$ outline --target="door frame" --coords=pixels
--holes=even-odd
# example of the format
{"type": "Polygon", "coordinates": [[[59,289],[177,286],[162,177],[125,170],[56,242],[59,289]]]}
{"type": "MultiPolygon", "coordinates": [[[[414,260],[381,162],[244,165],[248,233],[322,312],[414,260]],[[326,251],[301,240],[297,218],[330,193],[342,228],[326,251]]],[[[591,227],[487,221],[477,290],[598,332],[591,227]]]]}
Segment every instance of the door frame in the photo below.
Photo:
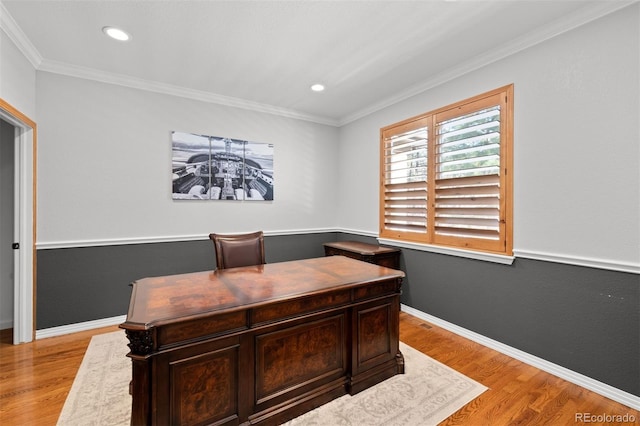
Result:
{"type": "Polygon", "coordinates": [[[36,189],[37,153],[37,127],[35,122],[8,103],[0,97],[0,117],[15,127],[15,136],[14,140],[15,152],[14,221],[14,241],[19,244],[19,248],[14,250],[14,308],[13,343],[18,344],[33,341],[35,333],[36,258],[36,207],[37,193],[36,189]]]}

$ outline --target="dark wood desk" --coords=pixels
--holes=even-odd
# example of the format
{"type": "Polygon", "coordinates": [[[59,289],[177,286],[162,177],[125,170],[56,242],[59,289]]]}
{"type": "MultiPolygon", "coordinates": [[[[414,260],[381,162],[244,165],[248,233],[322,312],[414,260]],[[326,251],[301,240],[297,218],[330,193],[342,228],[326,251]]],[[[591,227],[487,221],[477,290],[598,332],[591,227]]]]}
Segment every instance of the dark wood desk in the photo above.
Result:
{"type": "Polygon", "coordinates": [[[126,331],[131,351],[128,355],[132,360],[132,425],[258,424],[279,424],[347,393],[353,394],[404,371],[404,361],[398,347],[399,333],[400,288],[404,272],[340,256],[331,256],[304,260],[205,272],[142,279],[134,283],[127,319],[120,327],[126,331]]]}
{"type": "Polygon", "coordinates": [[[325,256],[336,255],[341,255],[395,269],[400,269],[400,256],[401,250],[397,248],[387,247],[369,244],[356,241],[341,241],[337,242],[324,243],[325,256]]]}

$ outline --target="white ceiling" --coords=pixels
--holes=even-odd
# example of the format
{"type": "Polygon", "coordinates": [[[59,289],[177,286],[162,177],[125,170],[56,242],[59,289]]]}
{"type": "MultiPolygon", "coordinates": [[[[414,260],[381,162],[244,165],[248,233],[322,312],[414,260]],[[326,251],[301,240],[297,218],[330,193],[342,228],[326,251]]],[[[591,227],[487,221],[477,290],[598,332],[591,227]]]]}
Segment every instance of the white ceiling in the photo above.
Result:
{"type": "Polygon", "coordinates": [[[279,1],[149,0],[1,0],[2,28],[21,49],[37,69],[103,81],[300,118],[332,125],[344,124],[366,114],[623,7],[635,1],[537,0],[460,0],[279,1]],[[100,30],[106,25],[121,27],[133,36],[126,44],[109,39],[100,30]],[[318,81],[328,86],[324,93],[313,93],[308,88],[318,81]]]}

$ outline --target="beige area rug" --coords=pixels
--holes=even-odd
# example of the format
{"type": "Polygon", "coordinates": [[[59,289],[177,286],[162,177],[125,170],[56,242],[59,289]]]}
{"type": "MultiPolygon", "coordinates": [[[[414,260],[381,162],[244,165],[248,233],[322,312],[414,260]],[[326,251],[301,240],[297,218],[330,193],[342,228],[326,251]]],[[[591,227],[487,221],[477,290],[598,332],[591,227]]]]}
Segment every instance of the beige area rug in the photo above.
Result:
{"type": "MultiPolygon", "coordinates": [[[[354,396],[346,395],[286,423],[290,426],[333,426],[346,425],[357,426],[436,425],[451,415],[485,391],[486,387],[400,342],[400,347],[405,359],[405,374],[395,376],[354,396]]],[[[131,405],[131,398],[127,391],[131,375],[131,362],[126,356],[128,350],[124,331],[93,336],[58,421],[58,426],[129,426],[131,405]]]]}

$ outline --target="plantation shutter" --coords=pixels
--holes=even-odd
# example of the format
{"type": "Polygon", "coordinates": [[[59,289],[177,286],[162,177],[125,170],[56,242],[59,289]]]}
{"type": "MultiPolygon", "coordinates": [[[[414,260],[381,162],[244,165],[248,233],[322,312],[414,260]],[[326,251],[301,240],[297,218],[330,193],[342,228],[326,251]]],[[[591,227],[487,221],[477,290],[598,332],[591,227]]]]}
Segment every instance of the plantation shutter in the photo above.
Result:
{"type": "Polygon", "coordinates": [[[481,248],[493,250],[504,249],[504,221],[502,205],[503,196],[501,174],[501,97],[497,95],[436,115],[435,164],[434,242],[448,244],[464,239],[464,243],[455,244],[471,248],[481,248]]]}
{"type": "Polygon", "coordinates": [[[513,227],[512,189],[513,103],[513,86],[506,86],[383,128],[380,135],[380,237],[413,242],[511,255],[513,227]]]}
{"type": "Polygon", "coordinates": [[[426,120],[417,120],[382,131],[381,137],[383,145],[381,159],[382,182],[381,195],[382,201],[381,222],[381,235],[412,240],[422,240],[427,231],[427,205],[428,199],[427,172],[428,129],[426,120]]]}

